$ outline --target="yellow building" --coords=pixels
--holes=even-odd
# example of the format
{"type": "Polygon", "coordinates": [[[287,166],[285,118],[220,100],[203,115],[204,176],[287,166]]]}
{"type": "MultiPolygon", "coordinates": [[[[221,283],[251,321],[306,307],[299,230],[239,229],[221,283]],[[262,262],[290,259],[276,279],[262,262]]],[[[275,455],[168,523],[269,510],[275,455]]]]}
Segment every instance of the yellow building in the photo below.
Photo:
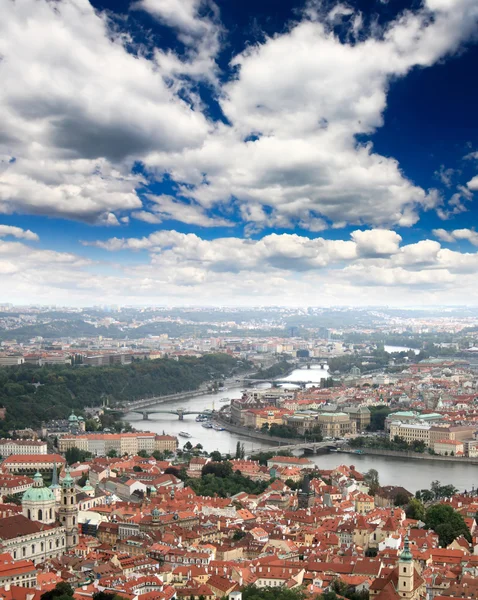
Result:
{"type": "Polygon", "coordinates": [[[360,493],[355,496],[355,509],[358,513],[363,515],[375,509],[375,504],[373,496],[364,493],[360,493]]]}

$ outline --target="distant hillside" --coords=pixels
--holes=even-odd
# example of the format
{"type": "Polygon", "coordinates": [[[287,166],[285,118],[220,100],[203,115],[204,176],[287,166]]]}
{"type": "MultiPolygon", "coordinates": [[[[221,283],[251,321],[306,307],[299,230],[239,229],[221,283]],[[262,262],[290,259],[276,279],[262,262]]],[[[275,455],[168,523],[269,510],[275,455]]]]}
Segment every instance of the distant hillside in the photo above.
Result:
{"type": "Polygon", "coordinates": [[[9,429],[30,426],[38,426],[44,421],[54,418],[63,418],[69,415],[72,409],[80,411],[87,406],[100,405],[106,396],[112,404],[117,401],[130,401],[142,398],[197,389],[201,384],[228,376],[249,366],[226,354],[210,354],[199,358],[185,357],[178,360],[168,359],[135,362],[131,365],[102,367],[71,366],[43,366],[25,365],[0,368],[0,406],[7,407],[7,417],[5,422],[0,421],[0,433],[9,429]],[[36,388],[33,383],[43,384],[36,388]]]}

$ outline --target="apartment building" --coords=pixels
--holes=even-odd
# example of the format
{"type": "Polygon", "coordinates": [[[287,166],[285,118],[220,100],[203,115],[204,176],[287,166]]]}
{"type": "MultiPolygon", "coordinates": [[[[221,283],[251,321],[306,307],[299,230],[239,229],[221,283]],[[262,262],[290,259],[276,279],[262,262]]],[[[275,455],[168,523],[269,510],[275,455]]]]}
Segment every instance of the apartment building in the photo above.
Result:
{"type": "Polygon", "coordinates": [[[432,428],[430,425],[421,423],[406,423],[397,421],[399,422],[390,422],[390,440],[393,440],[396,436],[404,440],[408,443],[412,443],[414,441],[423,441],[427,447],[431,447],[431,438],[430,433],[432,428]]]}
{"type": "Polygon", "coordinates": [[[24,440],[0,439],[0,455],[4,458],[11,455],[29,455],[36,454],[43,455],[47,454],[47,442],[36,440],[24,440]]]}
{"type": "MultiPolygon", "coordinates": [[[[472,440],[476,427],[468,425],[431,425],[419,422],[413,423],[392,422],[390,425],[390,439],[393,440],[397,436],[409,443],[416,441],[423,441],[427,447],[434,449],[436,451],[436,444],[445,440],[463,442],[467,440],[472,440]]],[[[442,449],[440,445],[440,454],[442,449]]]]}
{"type": "Polygon", "coordinates": [[[177,437],[164,435],[160,436],[150,432],[139,432],[135,433],[93,433],[78,435],[74,435],[68,434],[61,437],[58,442],[60,452],[64,453],[70,448],[77,448],[89,452],[94,456],[106,456],[109,452],[114,451],[119,456],[126,455],[136,455],[141,450],[151,453],[156,450],[162,451],[166,450],[175,451],[178,444],[177,437]]]}

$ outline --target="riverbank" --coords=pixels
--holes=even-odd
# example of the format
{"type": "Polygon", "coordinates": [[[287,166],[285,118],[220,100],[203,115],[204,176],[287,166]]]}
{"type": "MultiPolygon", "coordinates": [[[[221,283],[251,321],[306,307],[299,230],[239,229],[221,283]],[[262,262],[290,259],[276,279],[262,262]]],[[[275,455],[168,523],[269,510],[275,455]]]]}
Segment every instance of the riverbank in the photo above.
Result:
{"type": "Polygon", "coordinates": [[[228,432],[264,442],[268,442],[272,445],[276,444],[281,445],[298,444],[304,441],[300,438],[282,438],[263,433],[238,425],[233,425],[228,421],[221,418],[219,414],[214,416],[214,420],[218,422],[228,432]]]}
{"type": "Polygon", "coordinates": [[[342,447],[338,453],[344,453],[358,455],[373,455],[378,456],[403,458],[415,460],[424,460],[431,461],[448,462],[456,464],[465,464],[478,465],[478,458],[444,456],[436,455],[432,455],[428,453],[422,453],[368,448],[360,448],[358,453],[356,448],[342,447]]]}

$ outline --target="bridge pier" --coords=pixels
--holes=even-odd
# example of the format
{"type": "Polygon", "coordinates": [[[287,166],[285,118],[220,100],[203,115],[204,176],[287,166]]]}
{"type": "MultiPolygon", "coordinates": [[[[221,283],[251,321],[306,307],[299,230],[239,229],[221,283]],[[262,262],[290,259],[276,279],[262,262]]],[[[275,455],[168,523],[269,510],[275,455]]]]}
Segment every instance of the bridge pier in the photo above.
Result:
{"type": "Polygon", "coordinates": [[[147,412],[143,412],[142,415],[143,420],[149,420],[149,413],[147,412]]]}
{"type": "Polygon", "coordinates": [[[184,415],[183,411],[178,411],[178,417],[180,421],[183,421],[184,419],[184,415]]]}

